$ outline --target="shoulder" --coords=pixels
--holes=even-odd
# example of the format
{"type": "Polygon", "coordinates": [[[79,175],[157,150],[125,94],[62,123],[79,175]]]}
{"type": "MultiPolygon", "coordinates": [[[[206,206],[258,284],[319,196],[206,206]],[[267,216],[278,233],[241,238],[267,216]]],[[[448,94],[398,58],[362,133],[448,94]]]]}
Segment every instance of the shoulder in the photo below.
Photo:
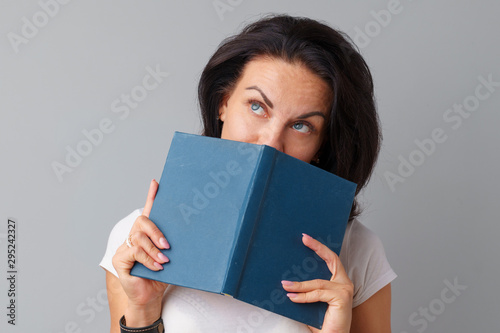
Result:
{"type": "Polygon", "coordinates": [[[135,210],[125,217],[116,223],[112,230],[111,229],[110,235],[108,241],[108,246],[110,240],[115,240],[119,239],[121,241],[120,244],[125,240],[135,221],[142,213],[143,209],[144,208],[140,208],[135,210]]]}
{"type": "Polygon", "coordinates": [[[340,258],[349,277],[354,285],[354,294],[353,307],[358,306],[374,294],[393,280],[396,276],[387,259],[383,245],[379,237],[371,230],[354,218],[347,226],[343,244],[340,255],[340,258]]]}
{"type": "Polygon", "coordinates": [[[127,216],[117,222],[111,231],[108,240],[106,251],[99,265],[116,276],[118,276],[112,264],[112,258],[118,248],[126,239],[134,223],[138,216],[142,215],[143,208],[135,210],[127,216]]]}
{"type": "Polygon", "coordinates": [[[348,223],[345,234],[343,246],[341,251],[341,255],[347,255],[347,259],[355,259],[366,258],[372,255],[380,254],[381,250],[385,254],[381,240],[374,232],[365,226],[357,219],[354,219],[348,223]]]}

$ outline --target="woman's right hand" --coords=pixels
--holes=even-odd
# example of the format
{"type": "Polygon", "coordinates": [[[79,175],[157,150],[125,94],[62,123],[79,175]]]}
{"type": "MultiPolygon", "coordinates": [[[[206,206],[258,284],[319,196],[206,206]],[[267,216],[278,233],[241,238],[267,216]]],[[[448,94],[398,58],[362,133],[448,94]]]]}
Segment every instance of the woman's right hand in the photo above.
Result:
{"type": "Polygon", "coordinates": [[[129,240],[132,246],[130,247],[125,243],[120,246],[113,257],[113,265],[118,274],[120,283],[128,298],[128,304],[125,312],[126,324],[130,327],[141,327],[150,325],[159,318],[161,314],[162,298],[165,290],[168,285],[157,281],[131,276],[130,271],[136,261],[154,271],[163,269],[162,265],[170,260],[158,250],[161,249],[168,249],[169,245],[163,234],[149,218],[150,213],[158,187],[158,183],[152,179],[150,186],[145,206],[142,215],[137,218],[133,225],[129,235],[129,240]]]}

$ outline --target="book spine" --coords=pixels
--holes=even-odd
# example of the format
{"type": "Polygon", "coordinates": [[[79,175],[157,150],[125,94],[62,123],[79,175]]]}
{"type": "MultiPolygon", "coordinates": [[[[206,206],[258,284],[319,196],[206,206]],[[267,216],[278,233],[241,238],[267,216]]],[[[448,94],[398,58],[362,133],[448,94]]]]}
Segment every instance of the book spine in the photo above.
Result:
{"type": "Polygon", "coordinates": [[[276,159],[276,150],[267,146],[263,146],[257,166],[256,170],[253,175],[252,184],[247,195],[246,204],[243,205],[240,217],[240,227],[236,239],[228,269],[222,293],[237,298],[238,291],[240,280],[244,270],[246,260],[252,239],[259,220],[261,210],[265,197],[276,159]]]}

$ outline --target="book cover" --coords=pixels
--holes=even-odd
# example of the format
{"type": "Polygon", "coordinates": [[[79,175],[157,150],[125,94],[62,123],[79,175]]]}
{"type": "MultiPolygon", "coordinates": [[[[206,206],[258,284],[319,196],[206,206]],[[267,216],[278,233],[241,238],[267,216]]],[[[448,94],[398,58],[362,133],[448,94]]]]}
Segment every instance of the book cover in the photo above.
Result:
{"type": "Polygon", "coordinates": [[[130,274],[172,284],[226,295],[320,329],[327,307],[326,303],[297,304],[290,301],[281,285],[281,280],[302,281],[316,279],[330,279],[331,275],[325,263],[311,250],[302,244],[302,233],[306,233],[317,239],[339,254],[355,192],[356,184],[278,151],[272,147],[176,132],[173,138],[150,215],[150,219],[155,223],[168,239],[171,246],[170,250],[161,250],[171,259],[162,271],[155,272],[136,262],[130,274]]]}

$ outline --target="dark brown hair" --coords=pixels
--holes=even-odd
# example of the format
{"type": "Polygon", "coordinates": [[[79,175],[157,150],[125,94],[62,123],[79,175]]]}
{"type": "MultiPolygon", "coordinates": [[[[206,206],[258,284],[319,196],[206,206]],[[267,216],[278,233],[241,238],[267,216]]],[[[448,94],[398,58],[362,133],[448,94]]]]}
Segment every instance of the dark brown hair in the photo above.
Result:
{"type": "MultiPolygon", "coordinates": [[[[242,32],[223,41],[210,59],[203,71],[199,82],[198,95],[204,128],[203,135],[214,137],[221,137],[222,124],[217,116],[224,97],[231,93],[242,73],[245,64],[258,56],[268,56],[281,59],[290,63],[297,62],[305,65],[314,73],[323,79],[332,88],[333,100],[325,133],[325,138],[319,153],[319,162],[312,164],[358,184],[356,195],[367,183],[372,173],[379,151],[382,137],[374,100],[372,76],[366,63],[347,35],[313,19],[283,15],[265,17],[245,27],[242,32]]],[[[359,215],[361,210],[355,198],[350,216],[350,220],[359,215]]]]}

